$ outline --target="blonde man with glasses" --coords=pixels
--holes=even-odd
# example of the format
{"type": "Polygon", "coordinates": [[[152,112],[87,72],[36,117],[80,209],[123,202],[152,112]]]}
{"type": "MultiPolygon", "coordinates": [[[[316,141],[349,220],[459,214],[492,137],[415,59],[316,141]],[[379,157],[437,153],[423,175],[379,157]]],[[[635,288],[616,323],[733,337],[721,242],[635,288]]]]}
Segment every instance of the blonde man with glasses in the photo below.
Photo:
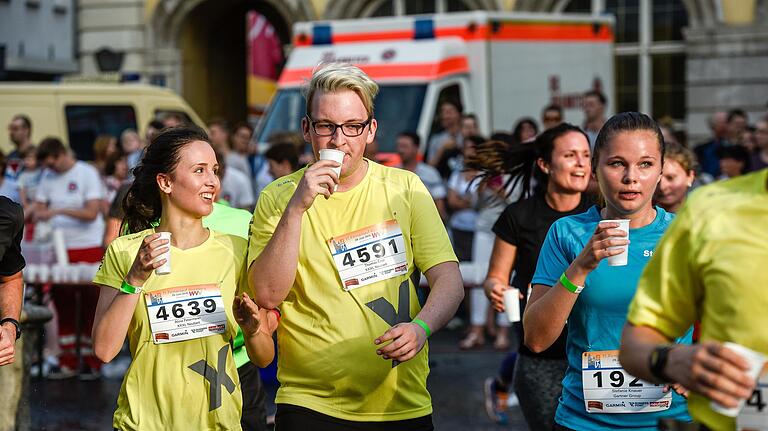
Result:
{"type": "Polygon", "coordinates": [[[365,146],[374,141],[377,125],[372,104],[379,87],[363,71],[351,65],[329,64],[316,70],[306,88],[307,115],[302,121],[303,138],[311,143],[316,159],[323,148],[343,151],[343,163],[322,160],[276,181],[264,189],[256,207],[250,235],[249,279],[260,306],[279,307],[283,314],[278,336],[279,352],[276,430],[390,430],[394,429],[433,430],[431,399],[426,387],[428,367],[427,337],[450,320],[464,295],[461,278],[448,236],[429,192],[416,175],[404,170],[385,167],[363,157],[365,146]],[[423,306],[419,303],[416,291],[419,271],[425,274],[432,290],[423,306]],[[340,167],[340,176],[333,170],[340,167]]]}

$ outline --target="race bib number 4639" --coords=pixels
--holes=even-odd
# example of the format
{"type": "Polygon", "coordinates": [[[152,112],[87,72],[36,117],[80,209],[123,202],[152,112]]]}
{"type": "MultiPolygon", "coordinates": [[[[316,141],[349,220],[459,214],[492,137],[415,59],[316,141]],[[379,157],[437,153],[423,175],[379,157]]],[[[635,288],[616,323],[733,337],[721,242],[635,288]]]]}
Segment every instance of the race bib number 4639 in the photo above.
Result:
{"type": "Polygon", "coordinates": [[[199,338],[226,332],[227,317],[219,285],[214,284],[176,287],[146,293],[146,305],[154,344],[160,344],[199,338]]]}
{"type": "Polygon", "coordinates": [[[626,372],[621,366],[618,359],[618,350],[604,351],[584,352],[582,356],[582,377],[583,389],[586,411],[590,413],[643,413],[660,411],[669,409],[672,402],[671,392],[663,393],[663,386],[647,382],[633,376],[626,372]]]}
{"type": "Polygon", "coordinates": [[[357,288],[373,283],[408,273],[405,244],[402,232],[396,220],[390,220],[339,236],[331,238],[328,243],[331,252],[344,289],[348,291],[357,288]]]}

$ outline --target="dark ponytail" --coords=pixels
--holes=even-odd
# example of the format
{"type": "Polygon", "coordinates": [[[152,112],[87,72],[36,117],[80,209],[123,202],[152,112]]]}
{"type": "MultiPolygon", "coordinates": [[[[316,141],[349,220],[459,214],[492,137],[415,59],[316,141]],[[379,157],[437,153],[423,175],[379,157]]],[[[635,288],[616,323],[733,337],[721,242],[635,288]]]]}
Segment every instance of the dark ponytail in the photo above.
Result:
{"type": "Polygon", "coordinates": [[[127,231],[133,233],[153,227],[159,222],[162,211],[161,197],[156,179],[157,175],[163,173],[173,173],[179,161],[181,148],[194,141],[200,141],[209,142],[209,138],[203,130],[197,128],[183,127],[165,129],[156,135],[144,151],[141,161],[133,170],[134,180],[122,202],[124,214],[123,231],[127,227],[127,231]]]}
{"type": "Polygon", "coordinates": [[[532,178],[536,178],[538,185],[536,193],[545,193],[548,176],[537,167],[536,160],[540,158],[549,163],[552,159],[552,155],[556,140],[568,133],[577,132],[587,137],[579,127],[566,123],[562,123],[557,126],[546,130],[536,137],[535,142],[528,144],[519,144],[493,140],[483,143],[476,148],[476,155],[465,164],[468,170],[477,170],[481,173],[475,178],[482,184],[486,183],[493,178],[503,175],[510,175],[503,186],[509,195],[517,188],[519,183],[522,187],[521,199],[532,195],[530,188],[532,178]]]}
{"type": "Polygon", "coordinates": [[[598,166],[599,154],[616,135],[621,132],[644,131],[653,132],[656,136],[661,155],[661,161],[662,167],[666,148],[666,145],[661,130],[656,122],[650,116],[637,112],[622,112],[611,117],[601,128],[596,139],[592,155],[592,172],[596,172],[598,166]]]}

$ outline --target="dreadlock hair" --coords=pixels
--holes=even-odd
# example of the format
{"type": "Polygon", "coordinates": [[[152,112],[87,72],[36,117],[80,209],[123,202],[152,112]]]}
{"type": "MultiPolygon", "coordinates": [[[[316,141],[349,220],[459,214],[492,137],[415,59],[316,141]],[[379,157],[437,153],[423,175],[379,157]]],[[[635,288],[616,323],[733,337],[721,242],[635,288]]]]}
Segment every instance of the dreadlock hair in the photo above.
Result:
{"type": "Polygon", "coordinates": [[[541,171],[535,161],[540,158],[549,163],[552,159],[552,155],[556,139],[573,132],[588,136],[578,127],[568,123],[562,123],[557,126],[546,130],[536,137],[535,142],[528,144],[519,144],[497,140],[491,140],[478,145],[475,151],[476,155],[465,163],[465,169],[470,170],[476,170],[481,173],[474,179],[480,181],[480,185],[488,183],[491,179],[501,176],[508,176],[503,186],[509,196],[518,186],[522,187],[521,199],[528,197],[536,193],[545,193],[547,184],[548,175],[541,171]],[[535,191],[531,190],[531,178],[536,178],[537,186],[535,191]]]}

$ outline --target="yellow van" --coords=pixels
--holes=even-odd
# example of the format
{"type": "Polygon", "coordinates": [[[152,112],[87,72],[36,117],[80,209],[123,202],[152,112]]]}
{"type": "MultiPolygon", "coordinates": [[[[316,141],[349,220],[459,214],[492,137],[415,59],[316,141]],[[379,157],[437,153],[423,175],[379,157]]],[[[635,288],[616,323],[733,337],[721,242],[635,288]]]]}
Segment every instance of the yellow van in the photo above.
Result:
{"type": "MultiPolygon", "coordinates": [[[[168,114],[178,114],[188,122],[203,127],[204,123],[185,101],[169,89],[141,84],[95,83],[90,84],[74,83],[0,83],[0,127],[5,129],[15,114],[26,114],[32,121],[32,141],[36,143],[48,136],[56,136],[72,147],[81,160],[93,159],[93,143],[99,134],[108,134],[118,137],[126,129],[135,129],[143,136],[150,121],[168,114]]],[[[0,149],[7,154],[14,149],[6,133],[0,135],[0,149]]]]}

